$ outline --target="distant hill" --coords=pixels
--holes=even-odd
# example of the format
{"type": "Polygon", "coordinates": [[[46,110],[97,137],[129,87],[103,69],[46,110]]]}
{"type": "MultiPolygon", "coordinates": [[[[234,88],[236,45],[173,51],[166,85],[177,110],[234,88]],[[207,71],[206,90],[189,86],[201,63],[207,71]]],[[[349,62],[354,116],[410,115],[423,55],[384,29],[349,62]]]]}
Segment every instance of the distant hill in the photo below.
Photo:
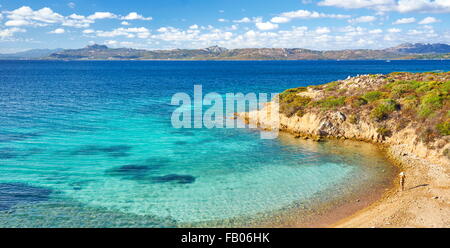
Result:
{"type": "Polygon", "coordinates": [[[384,50],[391,52],[397,53],[414,54],[428,54],[435,53],[439,54],[446,53],[450,53],[450,45],[446,44],[442,44],[438,43],[434,44],[410,43],[404,43],[398,46],[386,49],[384,50]]]}
{"type": "Polygon", "coordinates": [[[0,54],[0,59],[35,59],[49,56],[53,53],[58,52],[64,50],[62,49],[33,49],[27,51],[14,53],[6,54],[0,54]]]}
{"type": "Polygon", "coordinates": [[[394,47],[380,50],[360,49],[350,50],[321,51],[299,48],[253,48],[231,49],[215,46],[202,49],[184,49],[162,50],[149,50],[126,48],[110,48],[104,45],[95,44],[79,49],[68,49],[55,52],[42,57],[42,59],[57,60],[361,60],[408,59],[445,59],[449,57],[443,55],[450,53],[450,46],[446,44],[416,44],[407,43],[394,47]]]}

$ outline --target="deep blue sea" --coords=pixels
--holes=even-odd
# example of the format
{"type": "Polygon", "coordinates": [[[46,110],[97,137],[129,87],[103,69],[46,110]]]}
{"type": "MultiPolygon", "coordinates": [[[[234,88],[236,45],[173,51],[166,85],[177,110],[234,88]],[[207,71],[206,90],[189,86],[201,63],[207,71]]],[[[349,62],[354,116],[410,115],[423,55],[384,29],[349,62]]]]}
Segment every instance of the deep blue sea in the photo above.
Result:
{"type": "Polygon", "coordinates": [[[257,225],[296,208],[310,209],[348,194],[358,194],[362,189],[387,184],[393,169],[376,148],[358,143],[340,145],[332,142],[318,143],[297,140],[282,134],[278,139],[262,140],[257,130],[245,129],[174,129],[171,124],[171,115],[176,106],[169,105],[172,95],[178,92],[192,93],[194,84],[202,84],[204,92],[233,93],[265,93],[280,92],[288,88],[324,83],[360,74],[405,71],[415,72],[441,70],[450,71],[450,61],[171,61],[85,61],[81,62],[45,61],[0,61],[0,227],[156,227],[257,225]]]}

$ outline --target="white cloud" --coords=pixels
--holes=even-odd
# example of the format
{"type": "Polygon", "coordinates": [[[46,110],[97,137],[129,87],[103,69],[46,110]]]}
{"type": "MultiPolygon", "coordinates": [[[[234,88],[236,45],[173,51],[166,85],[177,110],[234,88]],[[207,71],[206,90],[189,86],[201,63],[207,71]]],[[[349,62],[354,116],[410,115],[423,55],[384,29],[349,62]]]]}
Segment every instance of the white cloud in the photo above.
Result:
{"type": "Polygon", "coordinates": [[[61,34],[65,33],[65,30],[62,28],[58,28],[54,30],[49,32],[49,33],[54,34],[61,34]]]}
{"type": "Polygon", "coordinates": [[[327,27],[319,27],[314,31],[318,34],[326,34],[331,32],[331,30],[327,27]]]}
{"type": "Polygon", "coordinates": [[[315,11],[303,10],[298,10],[296,11],[286,12],[282,13],[277,16],[272,18],[270,22],[277,23],[286,23],[292,20],[293,19],[304,19],[323,18],[330,18],[343,19],[351,17],[349,15],[333,14],[328,14],[320,13],[315,11]]]}
{"type": "Polygon", "coordinates": [[[440,20],[437,19],[433,17],[427,17],[425,18],[419,22],[419,24],[424,25],[435,23],[439,22],[440,20]]]}
{"type": "Polygon", "coordinates": [[[94,21],[80,15],[74,14],[65,17],[60,14],[53,12],[53,10],[47,7],[36,10],[36,11],[27,6],[23,6],[19,8],[12,11],[5,11],[8,21],[4,24],[7,26],[47,26],[53,24],[60,24],[64,26],[77,27],[88,27],[94,21]]]}
{"type": "Polygon", "coordinates": [[[286,23],[290,21],[291,19],[287,17],[277,16],[278,17],[273,17],[271,20],[271,22],[276,23],[286,23]]]}
{"type": "Polygon", "coordinates": [[[371,30],[370,29],[369,34],[378,34],[383,33],[383,30],[379,29],[373,29],[375,30],[371,30]]]}
{"type": "Polygon", "coordinates": [[[95,13],[89,16],[88,15],[88,19],[92,20],[103,19],[113,19],[117,18],[117,15],[114,14],[109,12],[95,12],[95,13]]]}
{"type": "Polygon", "coordinates": [[[247,17],[245,17],[239,20],[235,20],[232,22],[239,23],[249,23],[253,21],[249,18],[247,17]]]}
{"type": "Polygon", "coordinates": [[[140,28],[118,28],[111,31],[97,31],[95,32],[97,36],[102,37],[111,37],[124,36],[128,38],[139,38],[144,39],[149,37],[150,36],[150,32],[147,28],[143,27],[138,27],[140,28]]]}
{"type": "Polygon", "coordinates": [[[427,39],[427,38],[430,39],[436,40],[435,39],[440,36],[435,31],[432,26],[429,26],[425,25],[418,29],[416,29],[408,30],[407,34],[416,37],[420,36],[419,37],[427,39]]]}
{"type": "Polygon", "coordinates": [[[120,42],[113,40],[109,40],[107,41],[103,44],[110,46],[114,46],[120,42]]]}
{"type": "Polygon", "coordinates": [[[32,24],[32,23],[26,20],[10,20],[6,22],[5,21],[5,26],[27,26],[32,24]]]}
{"type": "Polygon", "coordinates": [[[387,30],[389,33],[398,33],[402,31],[401,29],[395,28],[391,28],[387,30]]]}
{"type": "Polygon", "coordinates": [[[45,25],[61,22],[65,18],[59,14],[54,12],[49,8],[45,7],[40,9],[36,11],[27,6],[23,6],[19,8],[12,11],[4,11],[7,15],[8,21],[4,24],[7,26],[25,26],[29,25],[38,26],[47,26],[45,25]]]}
{"type": "Polygon", "coordinates": [[[416,19],[413,17],[409,18],[402,18],[397,20],[392,24],[407,24],[416,22],[416,19]]]}
{"type": "Polygon", "coordinates": [[[91,29],[88,29],[81,31],[85,34],[90,34],[95,33],[95,30],[91,29]]]}
{"type": "MultiPolygon", "coordinates": [[[[258,47],[281,47],[292,48],[292,47],[322,50],[352,49],[359,48],[384,48],[397,45],[402,42],[428,42],[432,40],[436,42],[442,42],[450,36],[442,33],[436,33],[431,26],[423,25],[419,28],[403,32],[401,29],[390,29],[385,31],[381,29],[367,29],[367,28],[350,25],[342,28],[321,27],[310,29],[305,26],[296,26],[283,30],[260,30],[256,28],[252,29],[246,29],[242,32],[236,32],[229,27],[218,28],[210,26],[200,26],[196,29],[187,28],[183,29],[168,26],[160,28],[149,36],[149,37],[138,42],[128,41],[128,45],[124,45],[120,40],[109,42],[113,46],[142,47],[144,46],[161,49],[186,48],[203,48],[213,45],[217,45],[229,48],[258,47]]],[[[128,32],[124,30],[113,30],[108,33],[101,31],[95,31],[95,34],[104,37],[126,36],[128,32]]]]}
{"type": "Polygon", "coordinates": [[[223,18],[219,18],[218,21],[221,22],[227,22],[227,20],[223,18]]]}
{"type": "Polygon", "coordinates": [[[345,8],[353,9],[358,8],[377,8],[381,6],[392,5],[394,1],[392,0],[324,0],[320,2],[319,1],[318,5],[323,6],[329,6],[345,8]]]}
{"type": "Polygon", "coordinates": [[[0,29],[0,38],[2,39],[6,38],[11,37],[16,33],[21,32],[26,32],[26,30],[25,29],[13,27],[13,28],[4,29],[0,29]]]}
{"type": "Polygon", "coordinates": [[[123,20],[144,20],[149,21],[153,19],[152,17],[145,17],[141,15],[136,12],[130,12],[128,15],[121,18],[123,20]]]}
{"type": "Polygon", "coordinates": [[[75,14],[72,14],[68,16],[63,19],[62,24],[64,26],[80,28],[86,28],[90,26],[90,24],[94,23],[94,20],[89,19],[84,16],[75,14]]]}
{"type": "Polygon", "coordinates": [[[269,22],[259,22],[255,24],[258,29],[261,30],[271,30],[276,29],[278,28],[278,24],[276,24],[269,22]]]}
{"type": "Polygon", "coordinates": [[[141,46],[137,43],[130,42],[126,41],[108,40],[103,43],[103,44],[108,46],[111,47],[117,48],[120,47],[129,47],[140,48],[141,46]]]}
{"type": "Polygon", "coordinates": [[[199,27],[199,26],[195,24],[193,25],[192,25],[188,28],[191,29],[198,29],[199,27]]]}
{"type": "Polygon", "coordinates": [[[73,9],[74,7],[75,9],[76,5],[74,2],[69,2],[67,5],[68,7],[73,9]]]}
{"type": "Polygon", "coordinates": [[[397,11],[402,12],[432,12],[436,13],[443,12],[441,13],[450,12],[450,1],[446,0],[399,0],[397,4],[397,11]]]}
{"type": "Polygon", "coordinates": [[[318,5],[323,6],[330,6],[351,9],[366,8],[375,10],[383,12],[391,11],[395,11],[403,13],[410,12],[428,12],[445,13],[450,12],[450,1],[446,0],[323,0],[318,3],[318,5]]]}
{"type": "Polygon", "coordinates": [[[121,24],[121,25],[125,25],[126,26],[130,25],[130,23],[126,21],[122,21],[121,24]]]}
{"type": "Polygon", "coordinates": [[[228,28],[231,30],[237,30],[238,29],[238,25],[232,25],[228,28]]]}
{"type": "Polygon", "coordinates": [[[349,23],[363,23],[372,22],[376,20],[377,18],[374,16],[362,16],[360,17],[348,20],[349,23]]]}

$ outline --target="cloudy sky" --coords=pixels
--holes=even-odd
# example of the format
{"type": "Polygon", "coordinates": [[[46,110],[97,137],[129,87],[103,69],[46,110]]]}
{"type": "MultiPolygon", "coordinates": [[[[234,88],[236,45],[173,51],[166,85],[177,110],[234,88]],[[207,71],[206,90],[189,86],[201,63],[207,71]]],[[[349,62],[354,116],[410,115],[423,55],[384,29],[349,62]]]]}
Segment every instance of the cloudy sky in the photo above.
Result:
{"type": "Polygon", "coordinates": [[[148,0],[144,1],[132,0],[48,0],[44,1],[28,0],[0,1],[0,53],[13,52],[36,48],[80,48],[92,43],[105,44],[111,47],[127,47],[151,49],[200,48],[217,45],[229,48],[258,47],[294,47],[325,50],[353,48],[384,48],[405,42],[450,43],[450,0],[261,0],[148,0]]]}

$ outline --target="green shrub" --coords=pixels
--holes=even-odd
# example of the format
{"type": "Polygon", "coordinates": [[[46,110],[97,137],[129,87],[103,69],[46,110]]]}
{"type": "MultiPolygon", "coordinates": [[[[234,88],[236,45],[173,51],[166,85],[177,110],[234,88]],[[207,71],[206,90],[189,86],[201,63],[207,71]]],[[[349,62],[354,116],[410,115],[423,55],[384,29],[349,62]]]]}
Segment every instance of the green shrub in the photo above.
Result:
{"type": "Polygon", "coordinates": [[[363,98],[368,102],[370,103],[371,102],[375,101],[379,99],[383,96],[383,93],[379,91],[370,91],[372,92],[367,92],[369,93],[364,94],[362,98],[363,98]]]}
{"type": "Polygon", "coordinates": [[[413,99],[415,98],[407,98],[409,99],[404,99],[401,101],[402,105],[403,108],[406,109],[411,110],[415,110],[417,107],[419,103],[418,99],[417,98],[413,99]]]}
{"type": "Polygon", "coordinates": [[[368,103],[364,98],[357,96],[350,96],[352,97],[348,97],[345,102],[347,103],[345,104],[351,105],[353,107],[359,107],[368,103]]]}
{"type": "Polygon", "coordinates": [[[280,96],[279,103],[279,111],[289,117],[297,113],[301,110],[303,111],[306,107],[311,101],[311,98],[297,95],[299,93],[294,93],[292,92],[288,94],[284,94],[284,92],[283,91],[284,96],[280,96]]]}
{"type": "Polygon", "coordinates": [[[421,101],[419,107],[419,116],[425,118],[429,116],[437,110],[443,107],[443,99],[440,93],[436,90],[433,91],[425,95],[421,98],[421,101]]]}
{"type": "Polygon", "coordinates": [[[434,89],[444,89],[446,84],[441,81],[423,81],[422,83],[421,81],[420,88],[419,86],[416,90],[416,93],[425,93],[433,90],[434,89]]]}
{"type": "Polygon", "coordinates": [[[450,91],[450,81],[447,81],[443,83],[441,88],[443,93],[446,94],[448,94],[450,91]]]}
{"type": "Polygon", "coordinates": [[[447,120],[447,121],[440,123],[439,123],[436,127],[440,134],[444,136],[449,135],[450,135],[450,120],[447,120]]]}
{"type": "Polygon", "coordinates": [[[322,107],[320,108],[328,109],[335,108],[341,106],[343,106],[345,103],[345,97],[337,97],[331,96],[324,99],[320,100],[316,102],[316,105],[322,107]]]}
{"type": "Polygon", "coordinates": [[[393,100],[391,99],[382,99],[384,100],[380,100],[380,101],[376,107],[372,110],[370,115],[373,120],[380,121],[385,120],[391,113],[399,109],[399,104],[393,100]]]}
{"type": "Polygon", "coordinates": [[[419,94],[426,92],[427,92],[433,89],[431,85],[426,83],[424,84],[423,84],[418,88],[414,91],[419,94]]]}
{"type": "Polygon", "coordinates": [[[328,91],[333,91],[337,89],[337,87],[342,83],[338,81],[336,81],[326,84],[325,85],[325,90],[328,91]]]}
{"type": "Polygon", "coordinates": [[[308,89],[305,87],[297,87],[299,88],[294,88],[286,90],[278,95],[280,99],[286,98],[286,99],[290,98],[295,97],[298,93],[306,91],[308,89]]]}
{"type": "Polygon", "coordinates": [[[391,94],[392,97],[399,98],[403,95],[407,93],[409,93],[415,90],[416,88],[416,86],[412,84],[404,83],[403,84],[399,84],[392,87],[391,94]]]}

